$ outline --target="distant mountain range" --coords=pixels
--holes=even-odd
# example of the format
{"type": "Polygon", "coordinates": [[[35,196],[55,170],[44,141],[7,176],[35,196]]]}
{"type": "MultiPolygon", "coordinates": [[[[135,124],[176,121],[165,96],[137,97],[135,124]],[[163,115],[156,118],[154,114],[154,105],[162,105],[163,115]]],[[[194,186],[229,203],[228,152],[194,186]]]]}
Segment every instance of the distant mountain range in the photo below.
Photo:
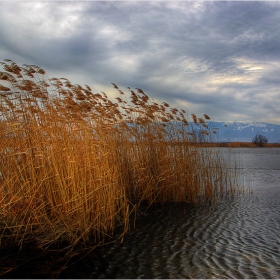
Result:
{"type": "Polygon", "coordinates": [[[246,123],[244,122],[234,122],[230,123],[222,122],[214,122],[210,121],[208,124],[210,129],[216,130],[219,136],[218,139],[219,142],[232,142],[236,141],[243,142],[251,142],[254,136],[258,134],[265,136],[268,140],[269,143],[280,143],[280,125],[270,124],[271,123],[255,122],[246,123]]]}

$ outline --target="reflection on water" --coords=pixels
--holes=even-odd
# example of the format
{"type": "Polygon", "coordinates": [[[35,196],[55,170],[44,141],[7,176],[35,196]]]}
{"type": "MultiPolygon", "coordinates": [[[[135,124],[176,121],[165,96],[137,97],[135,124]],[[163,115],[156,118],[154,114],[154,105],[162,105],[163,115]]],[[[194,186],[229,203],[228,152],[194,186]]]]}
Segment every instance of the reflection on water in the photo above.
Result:
{"type": "Polygon", "coordinates": [[[88,256],[81,262],[66,271],[66,277],[109,278],[280,278],[280,148],[241,148],[232,150],[242,162],[241,171],[244,175],[244,182],[251,185],[253,192],[233,199],[226,199],[220,202],[214,210],[207,207],[194,207],[179,205],[168,205],[160,211],[151,211],[136,222],[136,228],[125,236],[123,243],[115,243],[100,248],[93,254],[88,256]]]}

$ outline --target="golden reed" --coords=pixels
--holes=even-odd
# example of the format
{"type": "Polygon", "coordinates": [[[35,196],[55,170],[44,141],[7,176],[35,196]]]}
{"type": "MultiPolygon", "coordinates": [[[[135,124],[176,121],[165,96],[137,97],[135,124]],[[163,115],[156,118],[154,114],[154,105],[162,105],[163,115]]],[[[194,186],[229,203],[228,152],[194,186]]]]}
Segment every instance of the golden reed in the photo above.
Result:
{"type": "Polygon", "coordinates": [[[228,168],[217,149],[202,147],[196,144],[205,136],[210,142],[214,135],[208,124],[209,116],[205,114],[204,119],[192,114],[193,123],[189,123],[185,115],[185,111],[170,107],[168,103],[159,104],[153,101],[140,89],[127,88],[130,93],[129,99],[117,85],[112,83],[118,94],[114,101],[110,100],[105,93],[93,93],[89,86],[74,85],[66,78],[49,78],[43,69],[35,65],[27,65],[19,66],[11,60],[1,62],[3,70],[0,74],[0,101],[0,236],[2,243],[10,241],[20,245],[32,241],[40,248],[59,247],[60,242],[66,242],[69,249],[102,243],[107,236],[112,236],[115,227],[121,225],[125,234],[128,230],[131,213],[144,201],[149,204],[171,202],[202,203],[208,202],[215,203],[220,196],[235,193],[236,181],[235,172],[228,168]]]}

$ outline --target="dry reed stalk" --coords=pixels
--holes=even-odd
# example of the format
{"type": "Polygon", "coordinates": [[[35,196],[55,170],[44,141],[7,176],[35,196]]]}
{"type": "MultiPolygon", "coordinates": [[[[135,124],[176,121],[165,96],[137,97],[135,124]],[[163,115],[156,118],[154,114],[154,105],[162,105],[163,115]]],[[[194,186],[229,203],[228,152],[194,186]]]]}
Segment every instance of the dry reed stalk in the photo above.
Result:
{"type": "Polygon", "coordinates": [[[89,86],[72,85],[67,79],[48,78],[44,70],[35,65],[25,65],[21,67],[9,60],[2,63],[5,72],[0,72],[0,77],[6,84],[0,86],[0,148],[0,214],[2,239],[8,238],[20,244],[34,239],[39,247],[60,246],[60,242],[66,242],[69,250],[79,246],[102,243],[108,236],[112,236],[116,226],[123,225],[123,233],[128,232],[131,213],[145,200],[149,204],[173,201],[177,202],[200,203],[210,202],[215,203],[220,196],[233,192],[236,181],[232,180],[235,171],[230,172],[216,149],[197,147],[197,128],[211,140],[212,134],[205,120],[209,120],[209,116],[205,114],[203,119],[192,114],[196,129],[187,121],[184,110],[179,111],[163,101],[161,105],[149,99],[143,90],[137,88],[137,94],[129,88],[131,99],[130,103],[123,91],[119,90],[117,85],[112,83],[120,95],[115,103],[108,99],[106,94],[94,94],[89,86]]]}

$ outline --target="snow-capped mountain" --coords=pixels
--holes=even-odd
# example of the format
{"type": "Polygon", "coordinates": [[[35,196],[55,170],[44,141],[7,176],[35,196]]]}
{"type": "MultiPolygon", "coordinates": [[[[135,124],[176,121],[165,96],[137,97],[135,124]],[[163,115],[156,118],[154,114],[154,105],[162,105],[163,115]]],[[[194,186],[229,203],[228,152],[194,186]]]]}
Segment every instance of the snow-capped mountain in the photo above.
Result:
{"type": "Polygon", "coordinates": [[[258,134],[265,136],[268,140],[269,143],[280,143],[280,125],[270,124],[271,123],[255,122],[248,123],[242,122],[234,122],[230,123],[220,122],[214,122],[210,121],[208,124],[211,130],[216,130],[219,136],[219,142],[231,142],[235,141],[244,142],[251,142],[254,136],[258,134]]]}

